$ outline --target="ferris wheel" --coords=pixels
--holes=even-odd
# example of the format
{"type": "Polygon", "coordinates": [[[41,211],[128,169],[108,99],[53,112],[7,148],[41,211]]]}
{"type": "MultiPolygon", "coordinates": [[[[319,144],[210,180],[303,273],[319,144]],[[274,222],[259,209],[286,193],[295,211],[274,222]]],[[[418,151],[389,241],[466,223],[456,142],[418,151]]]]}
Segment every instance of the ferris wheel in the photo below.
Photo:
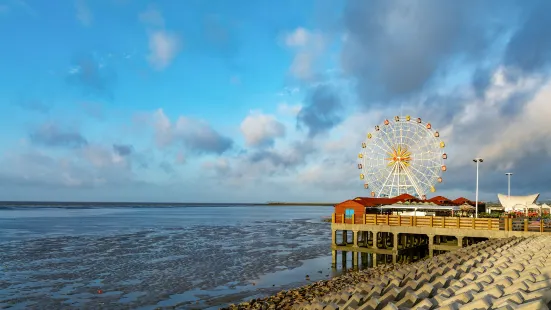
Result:
{"type": "Polygon", "coordinates": [[[443,181],[441,174],[447,170],[444,160],[448,158],[444,150],[445,144],[440,138],[439,132],[432,129],[432,124],[424,122],[419,118],[396,116],[393,121],[387,119],[380,125],[375,126],[374,131],[367,134],[366,140],[362,144],[362,149],[358,156],[359,160],[358,167],[361,171],[360,178],[364,183],[364,188],[370,190],[370,197],[394,197],[406,193],[424,200],[429,192],[434,193],[436,190],[435,185],[443,181]]]}

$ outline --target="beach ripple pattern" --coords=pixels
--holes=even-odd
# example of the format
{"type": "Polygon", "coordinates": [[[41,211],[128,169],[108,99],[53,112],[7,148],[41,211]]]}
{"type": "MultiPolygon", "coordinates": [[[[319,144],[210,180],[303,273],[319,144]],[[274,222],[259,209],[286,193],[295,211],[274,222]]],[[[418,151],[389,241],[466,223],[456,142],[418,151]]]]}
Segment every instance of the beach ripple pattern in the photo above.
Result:
{"type": "Polygon", "coordinates": [[[197,226],[182,228],[154,229],[125,234],[102,236],[53,237],[0,243],[0,307],[55,309],[93,308],[100,306],[111,309],[124,309],[160,305],[174,294],[179,294],[194,289],[211,289],[230,284],[243,285],[263,274],[276,271],[278,266],[299,267],[302,260],[330,254],[330,230],[327,223],[319,223],[302,220],[256,222],[240,226],[197,226]]]}

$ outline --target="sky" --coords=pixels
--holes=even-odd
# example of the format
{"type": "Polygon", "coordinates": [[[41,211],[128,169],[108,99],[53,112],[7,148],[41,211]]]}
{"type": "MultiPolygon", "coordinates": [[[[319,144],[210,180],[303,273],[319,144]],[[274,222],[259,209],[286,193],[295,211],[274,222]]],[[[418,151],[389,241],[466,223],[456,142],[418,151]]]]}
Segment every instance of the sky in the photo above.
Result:
{"type": "Polygon", "coordinates": [[[222,0],[156,1],[120,0],[71,0],[50,2],[39,0],[0,0],[0,106],[3,110],[0,131],[0,200],[195,202],[249,202],[288,201],[336,202],[358,196],[369,196],[357,174],[357,156],[367,131],[396,115],[411,115],[430,122],[446,143],[448,169],[434,194],[474,199],[476,168],[471,159],[480,156],[480,199],[496,201],[496,193],[507,193],[506,172],[513,172],[511,190],[514,195],[541,193],[540,199],[551,199],[551,36],[550,1],[346,0],[226,1],[222,0]]]}

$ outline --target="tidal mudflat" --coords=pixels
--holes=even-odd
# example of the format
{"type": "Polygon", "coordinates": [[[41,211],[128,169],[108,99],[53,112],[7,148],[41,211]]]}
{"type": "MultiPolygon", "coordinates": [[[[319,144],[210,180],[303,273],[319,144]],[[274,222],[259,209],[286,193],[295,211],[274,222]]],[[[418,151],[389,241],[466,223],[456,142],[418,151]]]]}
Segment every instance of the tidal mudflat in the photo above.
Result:
{"type": "MultiPolygon", "coordinates": [[[[172,307],[190,309],[218,308],[227,304],[271,294],[279,290],[334,276],[330,266],[330,224],[321,222],[321,217],[331,213],[331,207],[245,207],[219,207],[221,208],[135,209],[83,211],[69,210],[70,215],[56,209],[59,216],[30,217],[27,210],[16,210],[19,215],[0,210],[0,308],[20,309],[33,307],[67,309],[103,306],[110,309],[154,309],[158,307],[172,307]]],[[[48,210],[39,210],[43,215],[48,210]]]]}

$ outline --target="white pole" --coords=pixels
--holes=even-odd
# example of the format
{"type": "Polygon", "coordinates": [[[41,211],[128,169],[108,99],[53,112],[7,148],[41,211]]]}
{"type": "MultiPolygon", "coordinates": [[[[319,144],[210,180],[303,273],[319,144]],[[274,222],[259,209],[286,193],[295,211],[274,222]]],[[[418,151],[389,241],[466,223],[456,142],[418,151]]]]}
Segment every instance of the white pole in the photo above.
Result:
{"type": "Polygon", "coordinates": [[[510,188],[511,174],[508,174],[508,198],[510,198],[510,188]]]}
{"type": "Polygon", "coordinates": [[[479,161],[477,158],[476,163],[476,189],[475,204],[475,208],[476,216],[474,217],[478,218],[478,191],[479,173],[479,161]]]}
{"type": "Polygon", "coordinates": [[[507,198],[511,197],[511,174],[509,173],[507,173],[507,178],[509,182],[508,183],[507,198]]]}

